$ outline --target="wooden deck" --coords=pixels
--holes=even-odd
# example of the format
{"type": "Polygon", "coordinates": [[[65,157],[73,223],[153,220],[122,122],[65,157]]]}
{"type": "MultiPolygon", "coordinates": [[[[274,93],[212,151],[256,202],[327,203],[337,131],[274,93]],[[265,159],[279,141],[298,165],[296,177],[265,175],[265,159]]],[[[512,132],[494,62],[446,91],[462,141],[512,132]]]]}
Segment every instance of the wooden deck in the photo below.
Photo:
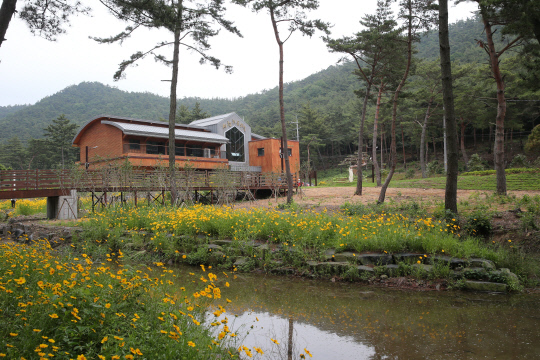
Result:
{"type": "MultiPolygon", "coordinates": [[[[170,191],[170,180],[168,171],[163,169],[153,171],[143,170],[125,170],[113,168],[94,170],[12,170],[0,171],[0,199],[13,199],[59,196],[67,195],[71,189],[83,192],[119,192],[170,191]]],[[[266,174],[251,172],[214,171],[178,171],[177,175],[176,186],[178,190],[208,191],[217,190],[251,190],[268,189],[275,190],[287,188],[285,174],[266,174]]]]}

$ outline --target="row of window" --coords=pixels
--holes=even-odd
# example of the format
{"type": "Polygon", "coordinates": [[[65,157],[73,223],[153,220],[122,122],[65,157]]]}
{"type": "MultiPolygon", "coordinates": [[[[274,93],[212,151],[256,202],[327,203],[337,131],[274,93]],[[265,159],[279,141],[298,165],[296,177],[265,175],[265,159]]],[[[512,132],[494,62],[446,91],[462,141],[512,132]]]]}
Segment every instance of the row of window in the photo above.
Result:
{"type": "MultiPolygon", "coordinates": [[[[190,145],[187,149],[183,146],[175,146],[175,156],[183,156],[204,157],[205,155],[204,150],[202,145],[190,145]]],[[[159,155],[165,155],[166,153],[167,146],[165,142],[153,141],[146,141],[146,154],[159,155]]],[[[141,144],[140,140],[134,139],[129,139],[129,150],[141,151],[141,144]]],[[[211,152],[205,156],[207,157],[213,157],[215,154],[215,149],[211,148],[205,150],[211,152]]]]}

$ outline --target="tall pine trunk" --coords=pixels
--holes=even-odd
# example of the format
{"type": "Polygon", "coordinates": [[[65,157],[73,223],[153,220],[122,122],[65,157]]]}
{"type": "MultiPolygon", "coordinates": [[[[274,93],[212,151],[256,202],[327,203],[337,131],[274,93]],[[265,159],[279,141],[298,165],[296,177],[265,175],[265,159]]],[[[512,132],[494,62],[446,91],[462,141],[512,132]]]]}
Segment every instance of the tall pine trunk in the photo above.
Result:
{"type": "Polygon", "coordinates": [[[359,132],[358,139],[358,146],[357,171],[358,176],[357,181],[357,185],[355,195],[362,195],[362,171],[363,155],[362,157],[363,151],[363,135],[367,106],[371,88],[373,80],[373,74],[367,82],[366,92],[363,103],[362,113],[359,132]]]}
{"type": "Polygon", "coordinates": [[[403,76],[394,94],[393,101],[391,128],[390,162],[390,169],[386,179],[381,189],[377,203],[380,204],[384,202],[387,189],[395,171],[396,165],[396,123],[398,99],[400,93],[407,79],[411,65],[412,59],[412,44],[413,40],[412,31],[412,7],[409,2],[409,9],[407,29],[407,65],[403,76]]]}
{"type": "MultiPolygon", "coordinates": [[[[169,159],[170,184],[171,200],[171,204],[175,205],[177,201],[176,171],[175,146],[175,125],[177,101],[178,64],[179,60],[180,30],[178,27],[174,33],[173,65],[172,77],[171,81],[170,100],[169,123],[169,145],[168,143],[169,159]]],[[[178,11],[181,18],[182,6],[180,0],[178,11]]]]}
{"type": "Polygon", "coordinates": [[[461,141],[460,139],[461,150],[464,162],[465,162],[465,171],[468,171],[468,158],[465,147],[465,131],[466,125],[462,117],[461,119],[460,125],[461,133],[461,141]]]}
{"type": "Polygon", "coordinates": [[[493,76],[496,82],[497,90],[497,108],[495,137],[494,150],[494,159],[496,174],[496,190],[498,195],[507,195],[504,156],[504,122],[506,110],[505,87],[504,81],[501,74],[499,64],[499,55],[496,51],[493,39],[493,34],[491,24],[487,18],[485,10],[482,5],[480,8],[484,24],[490,60],[491,70],[493,76]]]}
{"type": "Polygon", "coordinates": [[[274,9],[270,9],[270,14],[275,36],[279,49],[279,95],[280,115],[282,131],[283,145],[282,153],[285,161],[285,166],[287,182],[287,204],[292,203],[293,188],[293,184],[290,166],[290,162],[288,150],[288,144],[286,128],[284,107],[283,90],[284,57],[283,50],[283,43],[280,38],[274,13],[274,9]]]}
{"type": "Polygon", "coordinates": [[[454,109],[454,99],[452,85],[452,78],[448,29],[448,0],[439,0],[439,32],[440,54],[441,67],[443,91],[443,100],[446,124],[447,148],[448,159],[447,168],[445,194],[445,209],[457,215],[457,189],[458,167],[458,158],[457,127],[454,109]]]}
{"type": "Polygon", "coordinates": [[[427,159],[427,144],[425,143],[427,127],[428,122],[430,115],[430,111],[433,99],[433,96],[428,103],[428,107],[426,111],[424,121],[422,125],[421,139],[420,148],[421,149],[420,154],[420,162],[422,175],[422,179],[427,177],[426,165],[427,159]]]}
{"type": "MultiPolygon", "coordinates": [[[[381,101],[384,85],[382,81],[380,86],[377,97],[376,109],[374,121],[372,143],[373,141],[372,151],[372,155],[373,163],[375,174],[377,184],[377,188],[381,186],[381,173],[379,165],[377,159],[377,148],[378,122],[379,118],[381,101]]],[[[381,152],[382,150],[382,140],[381,142],[381,152]]],[[[382,162],[382,157],[381,160],[382,162]]]]}

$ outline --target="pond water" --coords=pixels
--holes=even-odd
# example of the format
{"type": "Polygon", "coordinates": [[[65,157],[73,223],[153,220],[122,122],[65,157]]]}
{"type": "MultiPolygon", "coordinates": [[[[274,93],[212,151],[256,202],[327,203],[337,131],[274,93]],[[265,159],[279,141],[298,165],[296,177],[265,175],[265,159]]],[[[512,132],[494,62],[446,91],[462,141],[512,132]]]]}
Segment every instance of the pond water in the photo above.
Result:
{"type": "Polygon", "coordinates": [[[477,293],[453,291],[441,292],[414,292],[402,290],[381,289],[355,283],[333,283],[328,280],[314,280],[254,274],[237,274],[237,278],[231,281],[231,288],[222,288],[222,296],[233,301],[226,306],[231,329],[239,334],[242,344],[251,348],[255,346],[264,349],[264,356],[258,355],[257,359],[289,359],[287,352],[292,341],[292,359],[299,359],[306,349],[313,355],[313,359],[540,359],[540,294],[518,294],[512,295],[477,293]]]}

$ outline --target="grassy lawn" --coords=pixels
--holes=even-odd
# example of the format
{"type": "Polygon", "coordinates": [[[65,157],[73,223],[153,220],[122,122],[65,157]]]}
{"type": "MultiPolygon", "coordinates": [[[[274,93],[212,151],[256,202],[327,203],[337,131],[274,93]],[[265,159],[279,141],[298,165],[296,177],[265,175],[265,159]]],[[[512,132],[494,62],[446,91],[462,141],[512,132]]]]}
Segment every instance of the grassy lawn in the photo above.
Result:
{"type": "MultiPolygon", "coordinates": [[[[446,177],[438,175],[437,177],[406,179],[404,177],[404,173],[396,173],[393,178],[390,187],[399,188],[428,188],[445,189],[446,177]]],[[[540,172],[532,173],[529,172],[525,173],[507,173],[506,177],[508,190],[523,190],[540,191],[540,172]]],[[[458,189],[465,190],[496,190],[496,174],[488,174],[486,175],[460,175],[458,178],[458,189]]],[[[344,180],[348,176],[345,172],[341,173],[338,171],[330,171],[322,172],[319,181],[319,186],[356,186],[356,177],[353,183],[344,180]]],[[[376,185],[371,182],[371,176],[363,181],[363,187],[372,187],[376,185]]]]}

